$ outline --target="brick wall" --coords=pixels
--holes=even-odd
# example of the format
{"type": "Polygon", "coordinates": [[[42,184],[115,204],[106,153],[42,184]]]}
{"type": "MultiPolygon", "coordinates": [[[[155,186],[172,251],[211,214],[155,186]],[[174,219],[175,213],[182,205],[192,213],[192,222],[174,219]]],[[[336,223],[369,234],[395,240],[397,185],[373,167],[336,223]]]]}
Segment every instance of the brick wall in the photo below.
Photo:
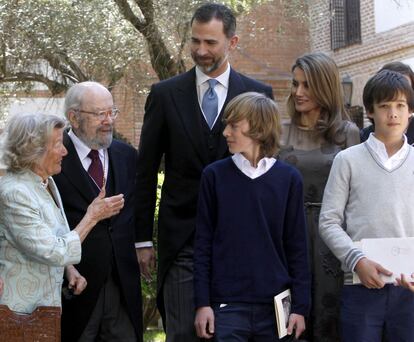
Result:
{"type": "Polygon", "coordinates": [[[303,22],[298,18],[293,18],[286,13],[280,1],[274,1],[257,7],[247,15],[238,18],[238,33],[240,40],[237,50],[233,54],[231,58],[231,64],[237,70],[249,76],[262,81],[272,86],[275,98],[284,117],[286,117],[285,102],[289,93],[291,76],[290,69],[295,59],[309,50],[309,33],[307,22],[303,22]]]}
{"type": "Polygon", "coordinates": [[[385,32],[375,33],[374,0],[360,0],[361,27],[361,43],[334,51],[330,49],[330,23],[329,0],[310,0],[309,8],[310,16],[310,45],[311,51],[324,51],[334,58],[340,70],[342,76],[347,75],[351,77],[354,86],[352,100],[352,105],[362,105],[362,90],[367,80],[371,76],[386,63],[393,61],[400,61],[414,57],[414,21],[400,26],[385,32]]]}

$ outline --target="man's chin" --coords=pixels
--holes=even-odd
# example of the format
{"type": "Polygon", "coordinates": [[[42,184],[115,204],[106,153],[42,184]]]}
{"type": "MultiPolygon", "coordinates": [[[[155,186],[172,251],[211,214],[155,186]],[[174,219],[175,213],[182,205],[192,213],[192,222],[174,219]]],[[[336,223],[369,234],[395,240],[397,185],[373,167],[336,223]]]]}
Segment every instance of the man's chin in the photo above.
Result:
{"type": "Polygon", "coordinates": [[[197,63],[198,68],[205,74],[209,74],[217,69],[217,65],[216,64],[210,65],[204,65],[197,63]]]}

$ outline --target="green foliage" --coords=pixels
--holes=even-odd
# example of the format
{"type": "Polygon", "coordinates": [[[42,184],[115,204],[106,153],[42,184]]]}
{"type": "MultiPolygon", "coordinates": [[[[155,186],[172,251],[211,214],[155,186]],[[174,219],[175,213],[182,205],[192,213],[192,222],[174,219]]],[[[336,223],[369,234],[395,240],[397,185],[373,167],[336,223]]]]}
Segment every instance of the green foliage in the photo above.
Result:
{"type": "Polygon", "coordinates": [[[165,340],[165,336],[164,332],[155,330],[156,331],[152,331],[148,330],[144,333],[144,342],[164,342],[165,340]]]}
{"type": "Polygon", "coordinates": [[[115,4],[111,1],[90,0],[86,1],[50,0],[0,0],[0,31],[0,81],[15,80],[26,83],[31,80],[40,81],[44,78],[57,81],[56,85],[55,93],[64,90],[68,84],[89,79],[116,81],[122,76],[127,65],[132,61],[140,58],[145,49],[145,43],[135,32],[133,28],[121,21],[115,4]]]}

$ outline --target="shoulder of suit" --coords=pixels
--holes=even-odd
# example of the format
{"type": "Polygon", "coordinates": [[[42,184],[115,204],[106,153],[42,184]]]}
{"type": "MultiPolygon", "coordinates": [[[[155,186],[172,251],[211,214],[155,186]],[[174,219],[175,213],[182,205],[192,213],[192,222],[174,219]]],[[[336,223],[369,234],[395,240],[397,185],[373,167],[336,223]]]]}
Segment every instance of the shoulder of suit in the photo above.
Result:
{"type": "Polygon", "coordinates": [[[120,149],[122,149],[131,152],[136,152],[136,149],[131,145],[118,139],[113,139],[111,146],[111,148],[120,149]]]}
{"type": "Polygon", "coordinates": [[[195,79],[195,73],[194,68],[191,69],[183,73],[161,81],[152,85],[151,89],[154,90],[163,90],[171,88],[171,89],[176,88],[179,84],[184,84],[195,79]]]}

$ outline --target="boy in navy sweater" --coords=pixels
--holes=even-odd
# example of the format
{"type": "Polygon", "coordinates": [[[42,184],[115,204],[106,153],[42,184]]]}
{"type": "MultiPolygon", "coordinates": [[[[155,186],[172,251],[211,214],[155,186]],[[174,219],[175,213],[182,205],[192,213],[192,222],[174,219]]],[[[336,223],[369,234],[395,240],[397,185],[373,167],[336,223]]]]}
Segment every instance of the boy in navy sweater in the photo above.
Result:
{"type": "Polygon", "coordinates": [[[310,302],[310,280],[301,177],[294,168],[273,158],[279,148],[280,124],[276,103],[261,94],[250,92],[238,96],[229,103],[224,114],[226,125],[223,133],[233,156],[210,165],[203,171],[199,199],[194,252],[194,277],[196,313],[195,325],[198,336],[206,339],[214,337],[216,341],[278,341],[273,302],[274,296],[289,288],[292,294],[292,309],[289,318],[288,333],[298,337],[305,329],[304,317],[308,314],[310,302]]]}

